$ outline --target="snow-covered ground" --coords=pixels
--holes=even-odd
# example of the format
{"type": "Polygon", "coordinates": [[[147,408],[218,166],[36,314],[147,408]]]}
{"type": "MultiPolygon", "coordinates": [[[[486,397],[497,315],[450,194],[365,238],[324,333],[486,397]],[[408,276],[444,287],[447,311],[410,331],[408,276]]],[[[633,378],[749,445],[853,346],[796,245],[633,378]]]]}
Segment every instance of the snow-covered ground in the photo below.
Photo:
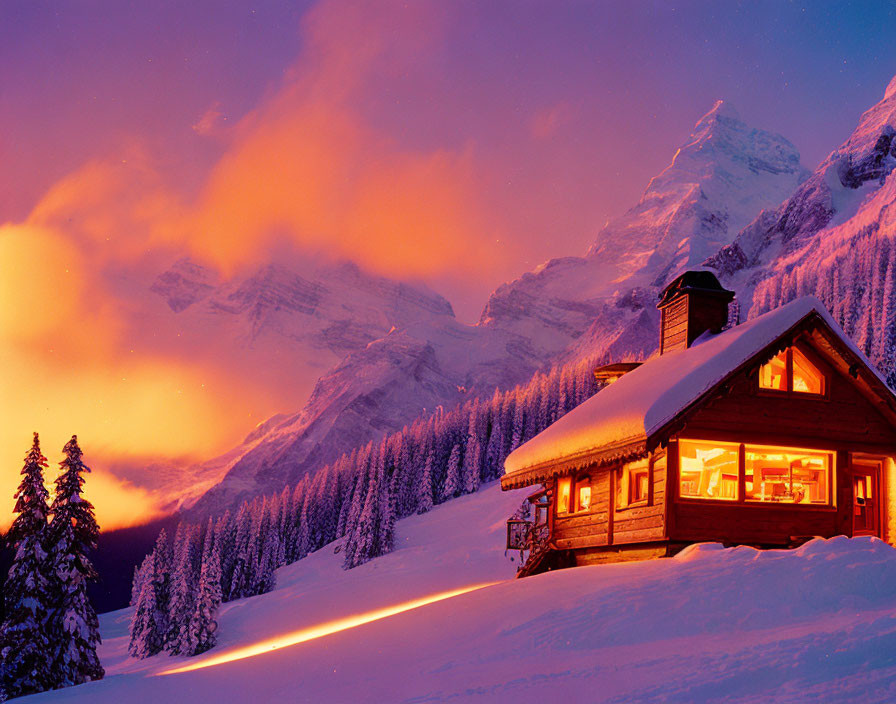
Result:
{"type": "Polygon", "coordinates": [[[504,521],[527,491],[503,493],[494,485],[397,524],[399,547],[394,553],[345,573],[332,546],[278,572],[278,587],[273,593],[224,605],[220,618],[220,645],[211,652],[191,660],[162,655],[139,662],[126,658],[128,609],[101,616],[104,643],[101,654],[108,673],[105,681],[36,696],[48,701],[119,702],[557,702],[717,701],[736,702],[896,702],[896,550],[873,538],[816,540],[795,551],[757,551],[750,548],[724,549],[717,545],[696,545],[672,559],[571,569],[513,581],[516,564],[503,557],[504,521]],[[235,649],[277,639],[309,627],[442,592],[495,581],[493,585],[301,643],[191,672],[161,675],[166,670],[205,662],[235,649]]]}

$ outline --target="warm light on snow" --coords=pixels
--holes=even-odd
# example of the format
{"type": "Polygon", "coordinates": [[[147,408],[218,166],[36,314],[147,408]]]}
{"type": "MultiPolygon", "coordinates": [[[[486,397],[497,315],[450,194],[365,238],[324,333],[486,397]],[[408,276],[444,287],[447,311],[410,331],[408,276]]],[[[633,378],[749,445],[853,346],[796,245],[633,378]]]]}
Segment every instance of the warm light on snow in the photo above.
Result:
{"type": "Polygon", "coordinates": [[[435,594],[383,608],[328,622],[300,630],[244,647],[222,653],[214,657],[202,659],[201,661],[163,671],[157,674],[168,675],[197,670],[252,657],[329,635],[464,594],[502,583],[500,582],[489,582],[435,594]]]}

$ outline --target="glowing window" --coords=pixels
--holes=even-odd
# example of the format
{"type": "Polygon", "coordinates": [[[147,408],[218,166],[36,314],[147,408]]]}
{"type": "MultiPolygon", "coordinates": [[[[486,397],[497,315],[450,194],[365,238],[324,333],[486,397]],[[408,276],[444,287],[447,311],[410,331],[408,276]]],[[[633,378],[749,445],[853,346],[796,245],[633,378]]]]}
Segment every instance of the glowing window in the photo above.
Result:
{"type": "Polygon", "coordinates": [[[782,352],[760,368],[760,388],[787,391],[787,375],[786,352],[782,352]]]}
{"type": "Polygon", "coordinates": [[[793,346],[780,353],[760,368],[759,385],[761,389],[765,389],[817,395],[825,395],[825,376],[809,359],[805,354],[793,346]]]}
{"type": "Polygon", "coordinates": [[[591,486],[581,486],[578,491],[578,511],[584,511],[589,510],[591,505],[591,486]]]}
{"type": "Polygon", "coordinates": [[[649,480],[649,474],[647,466],[636,468],[631,470],[629,476],[629,497],[630,503],[635,503],[648,500],[649,480]]]}
{"type": "Polygon", "coordinates": [[[617,470],[616,489],[616,506],[620,508],[639,503],[647,502],[649,498],[649,461],[645,459],[627,464],[617,470]]]}
{"type": "Polygon", "coordinates": [[[570,513],[570,507],[571,479],[567,477],[558,480],[557,489],[557,510],[558,514],[563,513],[570,513]]]}
{"type": "Polygon", "coordinates": [[[831,453],[826,452],[788,448],[766,447],[761,448],[747,445],[745,449],[745,494],[748,501],[802,504],[828,504],[831,469],[831,453]]]}
{"type": "Polygon", "coordinates": [[[792,375],[794,392],[816,394],[820,395],[824,394],[824,376],[809,360],[801,351],[793,347],[792,352],[792,360],[793,370],[792,375]]]}
{"type": "Polygon", "coordinates": [[[734,444],[693,441],[682,440],[679,444],[680,455],[679,472],[679,495],[684,498],[727,500],[737,500],[737,494],[739,471],[739,446],[734,444]]]}

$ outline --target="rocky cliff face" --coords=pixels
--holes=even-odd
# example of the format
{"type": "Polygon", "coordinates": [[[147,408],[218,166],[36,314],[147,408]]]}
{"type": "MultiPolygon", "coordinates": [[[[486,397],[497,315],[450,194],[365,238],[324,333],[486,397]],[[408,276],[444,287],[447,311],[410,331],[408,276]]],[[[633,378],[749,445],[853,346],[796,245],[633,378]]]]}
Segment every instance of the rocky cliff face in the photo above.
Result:
{"type": "Polygon", "coordinates": [[[184,258],[159,276],[150,289],[163,298],[184,328],[200,331],[216,344],[262,352],[267,359],[289,358],[292,362],[283,368],[294,377],[308,378],[308,386],[326,370],[341,362],[347,355],[388,334],[390,330],[433,320],[455,320],[449,301],[431,291],[367,274],[351,263],[322,262],[304,266],[301,272],[284,264],[268,264],[247,275],[221,282],[216,273],[184,258]]]}
{"type": "Polygon", "coordinates": [[[881,186],[896,165],[896,78],[886,90],[884,99],[863,114],[856,129],[842,145],[832,152],[801,186],[775,209],[761,213],[741,231],[732,243],[708,259],[707,263],[725,276],[732,277],[738,272],[767,265],[774,260],[795,252],[817,240],[820,233],[828,228],[835,227],[852,219],[863,200],[881,186]]]}
{"type": "MultiPolygon", "coordinates": [[[[607,360],[645,358],[657,345],[656,289],[678,269],[699,261],[729,242],[759,209],[773,207],[793,192],[805,174],[795,148],[783,137],[745,126],[731,107],[719,102],[699,122],[666,169],[649,184],[639,203],[624,215],[607,224],[586,256],[556,259],[495,290],[476,326],[462,325],[430,299],[414,304],[430,314],[396,325],[396,330],[352,349],[343,335],[333,350],[348,349],[348,355],[320,378],[304,410],[276,421],[234,451],[226,477],[197,503],[196,511],[216,511],[250,495],[274,491],[342,453],[399,428],[441,405],[450,406],[473,394],[485,394],[527,380],[538,368],[603,352],[607,360]]],[[[257,300],[268,286],[252,287],[256,294],[248,305],[238,286],[221,289],[201,299],[202,314],[237,313],[252,321],[299,306],[303,309],[287,318],[320,309],[312,290],[300,285],[277,284],[285,300],[256,314],[257,300]]],[[[189,300],[199,286],[192,284],[171,297],[177,302],[189,300]]],[[[287,325],[265,325],[285,336],[300,333],[287,325]]],[[[314,339],[328,339],[317,326],[314,339]]],[[[365,330],[358,340],[375,331],[365,330]]]]}

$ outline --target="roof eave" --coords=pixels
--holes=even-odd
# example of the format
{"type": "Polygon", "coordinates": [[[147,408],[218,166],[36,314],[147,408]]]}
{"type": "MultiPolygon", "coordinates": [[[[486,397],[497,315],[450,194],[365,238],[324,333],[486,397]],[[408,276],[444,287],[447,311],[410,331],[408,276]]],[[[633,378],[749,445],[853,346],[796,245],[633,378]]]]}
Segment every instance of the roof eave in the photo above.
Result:
{"type": "Polygon", "coordinates": [[[501,478],[502,490],[508,490],[545,482],[554,477],[566,475],[587,466],[602,466],[617,462],[635,459],[648,455],[647,438],[642,436],[581,452],[558,459],[544,462],[519,470],[504,474],[501,478]]]}

